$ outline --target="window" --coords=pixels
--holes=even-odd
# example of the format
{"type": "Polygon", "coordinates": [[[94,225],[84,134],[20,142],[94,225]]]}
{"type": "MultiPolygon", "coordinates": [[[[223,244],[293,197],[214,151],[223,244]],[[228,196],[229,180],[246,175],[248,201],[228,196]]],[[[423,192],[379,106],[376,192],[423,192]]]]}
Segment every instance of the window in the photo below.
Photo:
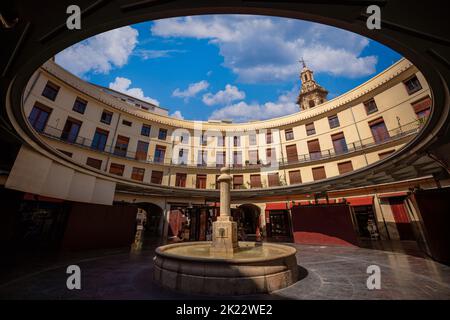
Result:
{"type": "Polygon", "coordinates": [[[233,154],[233,166],[236,167],[242,167],[242,152],[240,151],[234,151],[233,154]]]}
{"type": "Polygon", "coordinates": [[[182,147],[179,151],[178,164],[182,164],[183,165],[187,164],[188,158],[189,149],[184,149],[182,147]]]}
{"type": "Polygon", "coordinates": [[[371,114],[378,111],[378,109],[376,103],[374,99],[371,99],[365,102],[364,103],[365,108],[367,115],[371,114]]]}
{"type": "Polygon", "coordinates": [[[249,164],[253,165],[258,164],[259,158],[258,150],[249,150],[248,154],[249,158],[249,164]]]}
{"type": "Polygon", "coordinates": [[[129,138],[124,136],[118,135],[114,151],[114,154],[120,156],[124,157],[127,155],[127,151],[129,142],[129,138]]]}
{"type": "Polygon", "coordinates": [[[309,135],[307,136],[312,135],[316,133],[314,123],[310,123],[306,124],[306,134],[309,135]]]}
{"type": "Polygon", "coordinates": [[[157,171],[153,170],[151,174],[151,183],[158,184],[162,184],[163,174],[163,172],[161,171],[157,171]]]}
{"type": "Polygon", "coordinates": [[[146,161],[148,152],[149,144],[148,142],[140,141],[138,141],[137,146],[135,157],[136,160],[146,161]]]}
{"type": "Polygon", "coordinates": [[[143,181],[145,172],[145,170],[146,169],[142,168],[133,167],[131,177],[131,179],[141,181],[143,181]]]}
{"type": "Polygon", "coordinates": [[[164,162],[166,147],[164,146],[156,145],[154,156],[154,162],[159,163],[160,163],[164,162]]]}
{"type": "Polygon", "coordinates": [[[312,160],[317,160],[321,158],[321,151],[320,144],[318,139],[314,139],[316,140],[311,140],[307,142],[310,158],[312,160]]]}
{"type": "Polygon", "coordinates": [[[253,133],[249,135],[249,145],[252,146],[256,145],[257,143],[257,137],[256,133],[253,133]]]}
{"type": "Polygon", "coordinates": [[[162,140],[166,140],[167,136],[167,129],[164,129],[160,128],[159,131],[158,135],[158,139],[162,140]]]}
{"type": "Polygon", "coordinates": [[[314,181],[325,179],[326,179],[326,174],[325,169],[323,166],[321,167],[312,168],[312,172],[314,181]]]}
{"type": "Polygon", "coordinates": [[[105,149],[106,143],[108,138],[109,132],[100,128],[96,128],[96,132],[95,132],[93,140],[91,146],[91,148],[101,151],[104,151],[105,149]]]}
{"type": "Polygon", "coordinates": [[[267,148],[266,151],[266,164],[269,165],[276,162],[276,153],[275,148],[267,148]]]}
{"type": "Polygon", "coordinates": [[[338,170],[340,174],[343,174],[348,172],[352,172],[353,170],[352,162],[351,161],[348,161],[344,162],[338,163],[338,170]]]}
{"type": "Polygon", "coordinates": [[[79,113],[84,114],[87,105],[87,101],[78,97],[77,97],[74,103],[73,108],[72,110],[79,113]]]}
{"type": "Polygon", "coordinates": [[[132,126],[132,122],[124,119],[123,121],[122,119],[122,124],[126,126],[131,127],[132,126]]]}
{"type": "Polygon", "coordinates": [[[95,168],[99,170],[101,170],[102,160],[97,159],[89,157],[88,157],[86,162],[86,166],[87,165],[91,167],[95,168]]]}
{"type": "Polygon", "coordinates": [[[52,109],[49,108],[41,104],[37,103],[33,106],[33,107],[29,115],[28,120],[35,130],[40,132],[44,131],[46,125],[50,115],[52,109]]]}
{"type": "Polygon", "coordinates": [[[111,163],[109,172],[112,174],[118,175],[119,176],[123,176],[125,165],[123,165],[115,163],[111,163]]]}
{"type": "Polygon", "coordinates": [[[149,125],[143,124],[141,130],[141,134],[142,136],[146,136],[149,137],[151,132],[151,126],[149,125]]]}
{"type": "Polygon", "coordinates": [[[207,146],[208,140],[208,138],[206,134],[204,133],[203,133],[200,139],[200,145],[205,146],[207,146]]]}
{"type": "Polygon", "coordinates": [[[391,150],[381,153],[378,154],[380,160],[381,160],[388,157],[390,155],[395,152],[395,148],[394,150],[391,150]]]}
{"type": "Polygon", "coordinates": [[[315,104],[314,100],[309,100],[309,107],[312,108],[316,105],[315,104]]]}
{"type": "Polygon", "coordinates": [[[336,154],[342,154],[348,152],[348,148],[346,142],[343,132],[341,132],[331,136],[334,148],[336,154]]]}
{"type": "Polygon", "coordinates": [[[207,151],[205,150],[198,150],[197,161],[197,166],[206,166],[207,164],[207,151]]]}
{"type": "Polygon", "coordinates": [[[225,146],[225,136],[218,136],[217,139],[217,146],[223,146],[221,147],[225,146]]]}
{"type": "Polygon", "coordinates": [[[262,188],[261,177],[261,175],[259,174],[253,174],[255,175],[250,175],[250,182],[251,188],[262,188]]]}
{"type": "Polygon", "coordinates": [[[409,95],[410,95],[422,89],[420,82],[416,76],[414,76],[404,82],[406,88],[409,95]]]}
{"type": "Polygon", "coordinates": [[[102,113],[100,121],[103,123],[104,123],[109,125],[111,123],[112,119],[113,113],[112,113],[108,111],[104,110],[102,113]]]}
{"type": "Polygon", "coordinates": [[[289,176],[290,184],[298,184],[302,183],[301,174],[300,175],[300,170],[292,170],[294,171],[289,171],[289,176]]]}
{"type": "Polygon", "coordinates": [[[61,135],[61,139],[71,143],[75,143],[77,139],[82,122],[78,120],[69,117],[66,121],[66,122],[61,135]]]}
{"type": "Polygon", "coordinates": [[[234,175],[233,178],[233,189],[242,189],[243,187],[243,175],[234,175]]]}
{"type": "Polygon", "coordinates": [[[251,174],[250,177],[250,187],[253,188],[262,188],[261,177],[261,175],[259,174],[251,174]]]}
{"type": "Polygon", "coordinates": [[[294,135],[292,127],[291,129],[286,129],[285,132],[285,138],[287,141],[292,140],[294,139],[294,135]]]}
{"type": "Polygon", "coordinates": [[[290,145],[286,146],[286,150],[287,158],[288,163],[293,163],[298,161],[297,146],[296,144],[292,144],[294,145],[290,145]]]}
{"type": "Polygon", "coordinates": [[[234,136],[233,139],[233,143],[234,147],[236,147],[240,146],[240,136],[234,136]]]}
{"type": "Polygon", "coordinates": [[[204,174],[197,174],[196,179],[196,188],[199,189],[206,189],[206,175],[204,174]]]}
{"type": "Polygon", "coordinates": [[[226,163],[226,152],[224,151],[217,151],[216,154],[216,167],[221,168],[219,167],[223,167],[226,163]]]}
{"type": "Polygon", "coordinates": [[[382,117],[379,118],[369,122],[369,126],[371,130],[375,143],[380,143],[385,141],[389,139],[389,134],[384,121],[382,117]]]}
{"type": "Polygon", "coordinates": [[[420,119],[424,119],[428,117],[431,110],[432,101],[430,97],[428,96],[416,102],[412,103],[413,108],[419,120],[420,119]]]}
{"type": "Polygon", "coordinates": [[[59,149],[57,149],[58,151],[64,154],[69,157],[72,157],[73,155],[73,153],[63,150],[59,149]]]}
{"type": "Polygon", "coordinates": [[[340,126],[339,119],[337,115],[338,114],[330,116],[328,118],[330,129],[332,129],[340,126]]]}
{"type": "Polygon", "coordinates": [[[271,144],[272,142],[272,134],[271,130],[268,130],[266,133],[266,144],[271,144]]]}
{"type": "Polygon", "coordinates": [[[269,187],[278,186],[280,185],[279,173],[277,172],[273,173],[269,173],[268,176],[268,183],[269,187]]]}
{"type": "Polygon", "coordinates": [[[186,187],[187,174],[183,173],[176,173],[176,177],[175,184],[176,187],[186,187]]]}
{"type": "Polygon", "coordinates": [[[55,101],[57,95],[60,88],[60,87],[53,83],[49,81],[48,81],[41,95],[53,101],[55,101]]]}

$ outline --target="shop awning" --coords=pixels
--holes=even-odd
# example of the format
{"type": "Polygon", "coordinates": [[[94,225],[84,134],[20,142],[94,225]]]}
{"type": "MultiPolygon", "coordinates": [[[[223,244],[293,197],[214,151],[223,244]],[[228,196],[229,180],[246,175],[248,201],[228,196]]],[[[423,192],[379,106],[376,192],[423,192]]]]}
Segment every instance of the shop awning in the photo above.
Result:
{"type": "Polygon", "coordinates": [[[366,206],[373,205],[373,196],[369,196],[367,197],[360,197],[348,198],[346,199],[352,207],[353,206],[366,206]]]}
{"type": "Polygon", "coordinates": [[[266,211],[275,210],[286,210],[288,209],[287,204],[283,202],[284,203],[267,203],[266,206],[266,211]]]}
{"type": "Polygon", "coordinates": [[[397,197],[406,196],[407,196],[407,192],[405,190],[404,192],[400,192],[388,193],[378,195],[379,198],[397,197]]]}

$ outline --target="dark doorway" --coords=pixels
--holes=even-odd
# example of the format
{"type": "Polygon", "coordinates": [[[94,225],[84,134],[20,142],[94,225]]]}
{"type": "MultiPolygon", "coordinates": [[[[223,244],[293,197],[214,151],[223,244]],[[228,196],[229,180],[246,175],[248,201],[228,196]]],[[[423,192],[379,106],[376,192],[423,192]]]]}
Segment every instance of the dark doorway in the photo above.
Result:
{"type": "Polygon", "coordinates": [[[376,219],[372,205],[364,205],[362,206],[353,206],[354,216],[358,234],[360,238],[363,238],[373,240],[379,240],[379,234],[378,229],[376,223],[376,219]]]}
{"type": "Polygon", "coordinates": [[[238,229],[240,233],[242,240],[253,241],[260,240],[260,208],[255,205],[251,204],[243,204],[238,207],[237,216],[236,222],[238,223],[238,229]]]}
{"type": "Polygon", "coordinates": [[[270,226],[270,234],[271,238],[278,239],[291,239],[291,227],[289,215],[289,210],[272,210],[269,212],[270,226]]]}

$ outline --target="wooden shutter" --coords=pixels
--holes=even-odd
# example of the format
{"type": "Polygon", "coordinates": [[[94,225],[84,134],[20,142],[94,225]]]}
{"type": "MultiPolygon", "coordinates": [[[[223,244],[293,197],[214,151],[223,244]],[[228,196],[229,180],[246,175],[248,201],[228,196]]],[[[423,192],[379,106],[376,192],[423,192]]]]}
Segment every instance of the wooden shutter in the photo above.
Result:
{"type": "Polygon", "coordinates": [[[163,173],[162,171],[152,171],[151,176],[151,182],[156,184],[160,184],[162,183],[163,173]]]}
{"type": "Polygon", "coordinates": [[[314,181],[319,180],[325,179],[326,178],[326,174],[325,169],[323,166],[321,167],[312,168],[312,172],[314,181]]]}
{"type": "Polygon", "coordinates": [[[317,139],[306,142],[308,145],[308,149],[310,153],[321,152],[319,140],[317,139]]]}
{"type": "Polygon", "coordinates": [[[340,174],[342,174],[353,171],[352,161],[346,161],[346,162],[338,163],[338,169],[340,174]]]}
{"type": "Polygon", "coordinates": [[[146,169],[142,168],[133,167],[131,178],[135,180],[142,181],[143,181],[145,170],[146,169]]]}
{"type": "Polygon", "coordinates": [[[243,184],[243,175],[234,175],[233,178],[233,188],[240,188],[243,184]]]}
{"type": "Polygon", "coordinates": [[[89,166],[100,170],[101,169],[102,161],[102,160],[92,158],[88,157],[87,160],[86,165],[88,165],[89,166]]]}
{"type": "Polygon", "coordinates": [[[374,120],[373,120],[368,123],[370,127],[384,122],[383,117],[379,117],[381,118],[378,118],[374,120]]]}
{"type": "Polygon", "coordinates": [[[254,188],[261,188],[262,186],[261,180],[261,176],[258,174],[254,175],[250,175],[250,179],[251,187],[254,188]]]}
{"type": "Polygon", "coordinates": [[[269,173],[268,176],[268,180],[269,186],[279,186],[280,182],[279,180],[279,176],[278,172],[274,173],[269,173]]]}
{"type": "Polygon", "coordinates": [[[179,187],[185,187],[186,185],[186,177],[187,175],[183,173],[177,173],[176,176],[176,186],[179,187]]]}
{"type": "Polygon", "coordinates": [[[416,114],[427,109],[431,108],[432,102],[431,98],[428,96],[416,102],[412,104],[412,105],[416,114]]]}
{"type": "Polygon", "coordinates": [[[258,150],[250,150],[249,153],[249,160],[250,164],[256,164],[258,160],[258,150]]]}
{"type": "Polygon", "coordinates": [[[117,175],[122,176],[124,171],[125,166],[123,165],[118,164],[114,163],[111,163],[110,168],[110,173],[113,174],[117,175]]]}
{"type": "Polygon", "coordinates": [[[294,171],[289,171],[289,176],[290,184],[297,184],[302,183],[301,177],[300,170],[292,170],[294,171]]]}
{"type": "Polygon", "coordinates": [[[298,161],[297,147],[296,144],[292,144],[294,145],[290,145],[286,146],[286,148],[287,158],[288,162],[294,162],[298,161]]]}
{"type": "Polygon", "coordinates": [[[205,189],[206,187],[206,175],[200,174],[197,175],[196,183],[196,187],[199,189],[205,189]]]}
{"type": "Polygon", "coordinates": [[[344,139],[344,135],[343,132],[339,132],[341,133],[333,134],[331,137],[333,141],[337,140],[344,139]]]}

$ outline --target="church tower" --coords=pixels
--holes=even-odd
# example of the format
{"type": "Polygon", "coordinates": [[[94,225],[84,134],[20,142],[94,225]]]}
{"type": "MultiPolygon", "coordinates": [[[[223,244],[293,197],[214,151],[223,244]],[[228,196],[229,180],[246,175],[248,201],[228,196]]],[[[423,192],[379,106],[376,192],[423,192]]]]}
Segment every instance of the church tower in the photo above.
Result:
{"type": "Polygon", "coordinates": [[[328,91],[322,87],[314,81],[313,71],[309,69],[306,65],[304,59],[300,60],[303,66],[302,70],[300,74],[300,79],[302,84],[300,93],[298,97],[297,102],[301,110],[304,110],[315,107],[315,106],[327,101],[327,97],[328,91]]]}

